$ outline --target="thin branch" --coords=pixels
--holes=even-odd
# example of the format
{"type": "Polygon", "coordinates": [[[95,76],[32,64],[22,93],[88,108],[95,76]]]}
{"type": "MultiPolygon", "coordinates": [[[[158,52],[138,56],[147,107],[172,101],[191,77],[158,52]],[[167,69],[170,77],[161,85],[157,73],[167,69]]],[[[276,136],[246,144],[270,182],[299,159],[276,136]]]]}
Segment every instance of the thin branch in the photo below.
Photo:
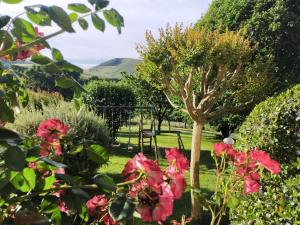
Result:
{"type": "Polygon", "coordinates": [[[165,92],[164,92],[167,99],[172,107],[181,111],[185,113],[189,114],[187,110],[182,108],[182,107],[179,106],[174,103],[165,92]]]}

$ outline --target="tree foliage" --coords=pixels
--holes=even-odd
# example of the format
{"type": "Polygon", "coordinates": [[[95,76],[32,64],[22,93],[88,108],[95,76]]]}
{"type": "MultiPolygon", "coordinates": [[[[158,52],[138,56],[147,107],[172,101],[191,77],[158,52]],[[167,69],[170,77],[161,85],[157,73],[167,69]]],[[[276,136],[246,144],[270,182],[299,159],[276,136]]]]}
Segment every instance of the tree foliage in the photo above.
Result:
{"type": "Polygon", "coordinates": [[[270,55],[273,57],[274,65],[273,71],[269,75],[278,80],[282,86],[276,87],[279,89],[285,88],[291,83],[299,82],[300,76],[299,69],[300,39],[299,35],[300,29],[300,22],[299,18],[300,10],[300,2],[296,0],[291,0],[287,1],[281,0],[256,0],[252,1],[240,0],[235,1],[225,0],[214,0],[208,11],[202,19],[198,22],[197,27],[205,26],[209,29],[223,29],[236,30],[244,28],[247,36],[253,42],[258,44],[257,54],[261,56],[270,55]]]}
{"type": "Polygon", "coordinates": [[[110,134],[114,142],[115,141],[117,132],[120,127],[128,121],[130,114],[133,115],[134,108],[136,101],[134,94],[130,88],[126,85],[124,83],[111,81],[100,81],[92,81],[88,83],[85,87],[87,91],[84,95],[84,102],[87,107],[95,112],[96,114],[106,119],[107,125],[110,129],[110,134]]]}
{"type": "Polygon", "coordinates": [[[154,112],[153,113],[158,122],[158,131],[160,131],[163,120],[168,119],[173,111],[173,107],[170,104],[165,95],[163,91],[153,86],[146,81],[140,78],[135,75],[124,75],[122,81],[129,85],[130,87],[133,91],[137,100],[138,104],[142,106],[152,106],[154,110],[154,112]]]}

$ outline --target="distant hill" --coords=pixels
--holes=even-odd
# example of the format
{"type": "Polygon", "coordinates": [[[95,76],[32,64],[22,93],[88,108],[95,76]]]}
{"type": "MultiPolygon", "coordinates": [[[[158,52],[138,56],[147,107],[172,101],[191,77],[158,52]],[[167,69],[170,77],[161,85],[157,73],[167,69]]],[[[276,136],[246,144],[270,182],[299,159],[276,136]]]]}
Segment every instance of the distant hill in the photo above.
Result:
{"type": "Polygon", "coordinates": [[[137,59],[127,58],[116,58],[109,60],[87,70],[86,69],[82,75],[82,78],[89,78],[95,76],[104,79],[120,79],[121,77],[121,72],[134,73],[135,71],[136,65],[141,61],[137,59]]]}
{"type": "Polygon", "coordinates": [[[12,65],[17,66],[26,67],[32,65],[33,63],[29,61],[24,61],[20,60],[14,61],[8,61],[0,59],[0,63],[2,64],[4,68],[10,68],[12,65]]]}

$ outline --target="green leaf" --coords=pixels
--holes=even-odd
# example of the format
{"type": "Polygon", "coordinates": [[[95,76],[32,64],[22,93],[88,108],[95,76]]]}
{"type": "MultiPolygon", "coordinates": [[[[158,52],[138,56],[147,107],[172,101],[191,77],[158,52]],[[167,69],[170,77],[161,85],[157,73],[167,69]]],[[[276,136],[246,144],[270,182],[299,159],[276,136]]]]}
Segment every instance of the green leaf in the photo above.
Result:
{"type": "Polygon", "coordinates": [[[68,4],[68,9],[71,10],[72,10],[79,13],[87,13],[91,11],[87,6],[81,3],[71,3],[73,4],[68,4]]]}
{"type": "Polygon", "coordinates": [[[111,217],[112,217],[114,221],[118,221],[118,222],[129,218],[132,217],[133,214],[135,210],[135,206],[134,202],[130,199],[129,199],[124,196],[120,196],[112,202],[109,208],[109,213],[111,217]]]}
{"type": "Polygon", "coordinates": [[[51,24],[51,20],[49,16],[46,11],[42,10],[41,11],[42,6],[44,8],[48,8],[45,6],[41,5],[39,8],[41,9],[39,11],[35,11],[35,7],[29,6],[24,7],[26,11],[27,17],[34,23],[40,26],[50,26],[51,24]]]}
{"type": "Polygon", "coordinates": [[[65,77],[65,76],[63,77],[59,77],[55,79],[55,84],[57,87],[66,88],[76,88],[78,84],[74,81],[75,80],[69,77],[65,77]]]}
{"type": "Polygon", "coordinates": [[[99,30],[103,32],[104,32],[105,28],[105,21],[99,17],[98,16],[97,14],[93,13],[91,16],[94,27],[99,30]]]}
{"type": "Polygon", "coordinates": [[[237,196],[234,196],[230,197],[230,198],[228,202],[228,207],[232,210],[233,210],[238,206],[240,202],[240,198],[236,197],[237,196]]]}
{"type": "Polygon", "coordinates": [[[88,159],[99,164],[101,164],[106,163],[109,159],[109,155],[106,149],[100,145],[98,144],[91,144],[87,150],[87,153],[88,159]]]}
{"type": "Polygon", "coordinates": [[[18,190],[19,190],[23,192],[27,192],[35,188],[36,182],[36,174],[34,170],[29,168],[24,168],[22,172],[21,173],[13,171],[11,171],[11,177],[13,177],[13,179],[11,181],[12,185],[18,190]]]}
{"type": "Polygon", "coordinates": [[[66,168],[67,166],[67,165],[54,161],[49,159],[45,157],[40,158],[41,161],[43,161],[48,164],[54,166],[58,168],[66,168]]]}
{"type": "Polygon", "coordinates": [[[106,192],[110,193],[115,191],[116,189],[116,185],[113,179],[114,178],[112,178],[105,174],[97,174],[97,175],[93,177],[94,182],[100,187],[98,188],[100,188],[106,192]]]}
{"type": "Polygon", "coordinates": [[[45,65],[51,63],[52,61],[51,59],[45,56],[40,54],[35,54],[37,55],[33,55],[31,58],[31,61],[38,64],[43,65],[45,65]]]}
{"type": "Polygon", "coordinates": [[[82,205],[81,209],[79,213],[79,217],[86,222],[88,221],[89,217],[87,208],[85,204],[82,204],[82,205]]]}
{"type": "Polygon", "coordinates": [[[78,14],[74,12],[73,12],[69,14],[69,17],[72,23],[75,23],[73,22],[77,21],[78,17],[78,14]]]}
{"type": "Polygon", "coordinates": [[[76,72],[81,73],[84,71],[79,67],[64,60],[65,61],[61,61],[56,64],[60,67],[61,67],[62,70],[69,72],[76,72]]]}
{"type": "Polygon", "coordinates": [[[48,9],[48,14],[53,21],[60,27],[64,30],[71,33],[75,32],[75,30],[73,29],[71,21],[68,15],[61,7],[55,6],[50,6],[48,9]]]}
{"type": "Polygon", "coordinates": [[[100,10],[108,6],[109,2],[110,1],[104,0],[87,0],[91,3],[89,4],[95,5],[96,10],[100,10]]]}
{"type": "Polygon", "coordinates": [[[85,19],[81,18],[78,19],[79,24],[83,30],[87,30],[88,28],[88,23],[85,19]]]}
{"type": "Polygon", "coordinates": [[[51,219],[52,221],[51,222],[56,225],[61,225],[62,223],[62,216],[60,211],[57,207],[56,210],[52,212],[51,219]]]}
{"type": "Polygon", "coordinates": [[[49,63],[51,64],[48,64],[43,67],[42,67],[44,71],[51,74],[56,73],[60,73],[62,72],[60,68],[54,63],[49,63]]]}
{"type": "Polygon", "coordinates": [[[1,0],[5,3],[10,4],[17,4],[23,1],[21,0],[1,0]]]}
{"type": "Polygon", "coordinates": [[[90,198],[90,197],[87,192],[84,191],[84,190],[77,188],[75,188],[71,190],[72,193],[78,196],[87,200],[90,198]]]}
{"type": "Polygon", "coordinates": [[[122,16],[114,9],[113,8],[109,10],[104,10],[103,13],[104,16],[107,21],[113,26],[117,28],[119,34],[120,32],[121,34],[121,28],[124,27],[124,20],[122,16]]]}
{"type": "Polygon", "coordinates": [[[3,128],[0,128],[0,142],[4,142],[10,145],[16,145],[22,141],[22,140],[19,135],[15,132],[11,130],[3,128]]]}
{"type": "Polygon", "coordinates": [[[8,24],[11,18],[10,16],[6,15],[2,16],[0,16],[0,29],[1,29],[8,24]]]}
{"type": "Polygon", "coordinates": [[[13,46],[13,42],[14,42],[12,37],[9,32],[8,32],[4,30],[0,30],[0,45],[2,49],[2,50],[6,50],[10,48],[11,48],[12,44],[13,46]]]}
{"type": "Polygon", "coordinates": [[[56,181],[55,175],[50,175],[52,176],[49,176],[43,179],[43,185],[44,183],[43,188],[43,190],[47,190],[51,188],[52,188],[53,185],[56,181]]]}
{"type": "Polygon", "coordinates": [[[27,106],[29,101],[29,97],[27,91],[25,89],[21,88],[19,88],[18,93],[18,100],[21,102],[23,107],[26,107],[27,106]]]}
{"type": "Polygon", "coordinates": [[[17,146],[12,146],[8,148],[7,148],[3,155],[6,167],[11,170],[19,171],[23,171],[22,170],[26,164],[25,155],[25,153],[17,146]]]}
{"type": "Polygon", "coordinates": [[[36,33],[34,28],[32,24],[26,20],[21,18],[15,18],[13,21],[13,23],[16,29],[20,31],[25,34],[31,38],[35,38],[36,37],[36,33]]]}
{"type": "Polygon", "coordinates": [[[14,111],[7,106],[7,105],[1,97],[0,100],[0,120],[3,121],[10,122],[14,122],[14,111]]]}
{"type": "Polygon", "coordinates": [[[51,213],[55,211],[57,209],[58,201],[57,197],[48,195],[48,196],[45,197],[42,201],[40,207],[41,207],[41,211],[44,213],[51,213]]]}
{"type": "Polygon", "coordinates": [[[59,61],[64,60],[64,58],[62,54],[58,49],[54,48],[52,48],[52,56],[54,60],[59,61]]]}
{"type": "Polygon", "coordinates": [[[76,146],[75,149],[74,148],[71,152],[67,153],[71,155],[76,155],[81,152],[83,151],[83,145],[78,145],[80,146],[76,146]]]}

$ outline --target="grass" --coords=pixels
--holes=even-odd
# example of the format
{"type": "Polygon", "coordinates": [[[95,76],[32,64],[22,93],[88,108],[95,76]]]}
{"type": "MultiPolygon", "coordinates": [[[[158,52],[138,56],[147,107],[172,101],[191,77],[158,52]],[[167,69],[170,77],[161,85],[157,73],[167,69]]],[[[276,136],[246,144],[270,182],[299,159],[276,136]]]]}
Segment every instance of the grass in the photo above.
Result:
{"type": "MultiPolygon", "coordinates": [[[[101,172],[105,172],[113,177],[116,182],[120,182],[124,178],[119,175],[123,169],[126,162],[132,158],[135,154],[139,152],[138,143],[138,126],[133,126],[130,135],[130,141],[132,149],[128,151],[128,136],[129,138],[128,128],[121,129],[118,139],[120,143],[120,147],[110,149],[110,162],[105,168],[101,168],[101,172]]],[[[218,141],[216,133],[211,131],[203,131],[201,148],[200,179],[202,193],[211,194],[214,188],[215,180],[214,162],[211,157],[211,150],[212,144],[218,141]]],[[[161,133],[157,138],[157,142],[159,150],[159,161],[161,166],[164,167],[168,164],[163,157],[165,148],[176,147],[178,142],[177,134],[161,133]]],[[[176,200],[174,206],[174,213],[170,220],[175,219],[179,220],[183,214],[185,215],[189,215],[190,209],[189,175],[190,173],[186,173],[186,176],[188,187],[181,200],[176,200]]],[[[190,157],[190,152],[192,135],[192,131],[189,129],[182,129],[181,136],[185,148],[184,152],[189,159],[190,157]]],[[[154,151],[147,151],[145,154],[149,157],[154,158],[154,151]]],[[[136,222],[135,224],[152,224],[150,223],[136,222]]],[[[209,219],[207,218],[203,225],[207,224],[209,219]]],[[[162,130],[167,130],[166,127],[162,127],[162,130]]],[[[166,222],[165,224],[170,224],[170,222],[166,222]]],[[[196,225],[197,223],[191,223],[196,225]]]]}

